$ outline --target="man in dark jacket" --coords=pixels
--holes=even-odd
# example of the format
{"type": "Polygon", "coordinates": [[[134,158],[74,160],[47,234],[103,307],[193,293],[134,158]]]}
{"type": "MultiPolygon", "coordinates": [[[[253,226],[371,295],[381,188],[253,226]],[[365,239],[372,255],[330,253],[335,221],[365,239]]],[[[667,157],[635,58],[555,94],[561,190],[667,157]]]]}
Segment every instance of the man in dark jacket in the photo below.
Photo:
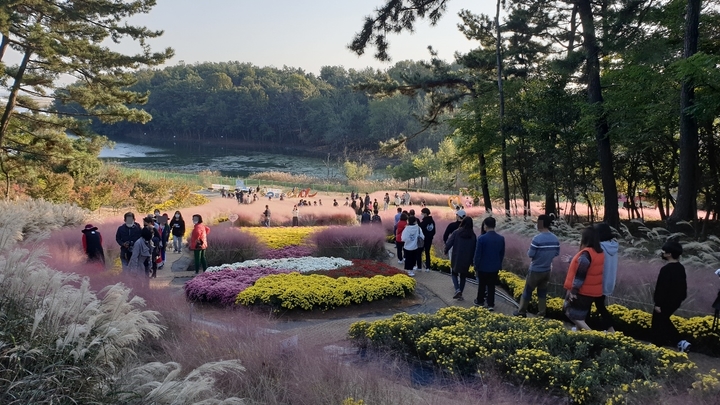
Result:
{"type": "Polygon", "coordinates": [[[371,216],[370,212],[367,208],[362,212],[361,217],[361,225],[370,225],[371,221],[371,216]]]}
{"type": "Polygon", "coordinates": [[[670,319],[673,313],[678,309],[687,295],[687,288],[685,268],[678,260],[683,251],[682,246],[677,241],[669,241],[662,246],[661,258],[669,263],[661,268],[657,281],[654,294],[654,307],[651,328],[653,343],[659,346],[664,346],[669,341],[677,345],[678,350],[682,352],[689,351],[690,343],[682,339],[679,332],[670,319]]]}
{"type": "Polygon", "coordinates": [[[501,270],[505,252],[505,242],[504,237],[495,232],[496,220],[492,217],[487,217],[482,224],[482,229],[483,233],[477,240],[474,259],[474,266],[478,283],[478,290],[477,297],[474,301],[475,306],[483,306],[487,295],[487,309],[494,312],[495,294],[495,286],[497,282],[499,271],[501,270]]]}
{"type": "Polygon", "coordinates": [[[477,239],[473,229],[473,223],[472,218],[467,217],[462,220],[459,228],[451,234],[446,243],[444,250],[446,254],[450,253],[451,267],[451,278],[456,292],[453,298],[462,301],[463,297],[462,295],[466,282],[466,278],[469,273],[469,267],[473,264],[473,260],[475,253],[477,239]]]}
{"type": "Polygon", "coordinates": [[[118,227],[116,234],[116,241],[120,248],[120,257],[122,266],[122,270],[124,273],[129,271],[128,266],[132,253],[132,248],[134,244],[141,236],[142,227],[135,220],[135,215],[131,212],[124,213],[124,224],[118,227]]]}
{"type": "Polygon", "coordinates": [[[436,226],[433,218],[430,211],[427,207],[421,208],[421,218],[420,227],[422,231],[424,236],[424,240],[425,264],[425,270],[429,271],[431,266],[430,249],[432,248],[432,244],[436,231],[436,226]]]}

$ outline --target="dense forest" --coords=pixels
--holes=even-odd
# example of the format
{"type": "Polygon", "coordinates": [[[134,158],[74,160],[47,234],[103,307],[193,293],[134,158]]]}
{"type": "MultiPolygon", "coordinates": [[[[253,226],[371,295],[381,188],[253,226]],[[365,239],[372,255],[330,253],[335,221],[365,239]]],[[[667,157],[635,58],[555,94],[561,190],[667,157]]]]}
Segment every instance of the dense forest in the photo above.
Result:
{"type": "MultiPolygon", "coordinates": [[[[137,82],[129,89],[139,92],[150,92],[147,104],[143,107],[154,118],[144,125],[126,122],[113,125],[96,124],[95,130],[112,138],[148,136],[158,140],[176,139],[208,142],[231,141],[261,144],[292,144],[339,153],[345,150],[376,150],[379,142],[404,134],[412,134],[420,130],[421,126],[415,117],[424,111],[425,97],[421,93],[410,99],[400,95],[374,98],[354,88],[380,74],[372,69],[357,71],[335,66],[323,66],[319,76],[294,68],[257,67],[249,63],[226,62],[218,63],[179,64],[159,70],[145,70],[136,73],[137,82]]],[[[436,146],[447,132],[446,127],[441,127],[414,141],[412,148],[436,146]]],[[[400,80],[404,72],[424,70],[423,64],[415,62],[399,62],[385,73],[400,80]]]]}

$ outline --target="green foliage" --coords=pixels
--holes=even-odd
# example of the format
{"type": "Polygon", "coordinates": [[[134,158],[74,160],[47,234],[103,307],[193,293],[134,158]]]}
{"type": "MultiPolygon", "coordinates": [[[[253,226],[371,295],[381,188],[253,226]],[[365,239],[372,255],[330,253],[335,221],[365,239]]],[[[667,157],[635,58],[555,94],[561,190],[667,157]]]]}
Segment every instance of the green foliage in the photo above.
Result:
{"type": "Polygon", "coordinates": [[[348,161],[345,161],[343,165],[343,171],[346,177],[351,181],[362,180],[366,179],[372,175],[372,168],[368,165],[364,163],[360,163],[348,161]]]}
{"type": "Polygon", "coordinates": [[[458,307],[449,307],[432,314],[407,315],[399,314],[390,319],[371,322],[360,321],[351,325],[349,335],[357,344],[392,351],[423,360],[430,360],[442,370],[463,375],[482,374],[493,368],[498,371],[507,379],[516,384],[527,384],[558,393],[579,404],[604,404],[617,390],[633,395],[629,389],[637,380],[655,382],[674,379],[677,384],[689,382],[688,373],[696,367],[684,354],[638,342],[621,334],[606,334],[598,332],[573,333],[565,329],[561,322],[510,317],[490,312],[482,308],[465,309],[458,307]]]}

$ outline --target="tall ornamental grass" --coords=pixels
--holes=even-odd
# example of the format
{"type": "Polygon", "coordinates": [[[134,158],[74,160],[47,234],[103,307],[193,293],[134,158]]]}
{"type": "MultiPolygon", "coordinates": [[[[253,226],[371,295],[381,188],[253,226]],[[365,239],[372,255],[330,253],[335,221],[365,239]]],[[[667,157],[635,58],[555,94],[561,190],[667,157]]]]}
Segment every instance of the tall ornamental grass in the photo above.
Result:
{"type": "Polygon", "coordinates": [[[316,247],[316,251],[319,256],[340,257],[347,259],[362,259],[383,260],[387,255],[385,247],[385,232],[382,226],[368,225],[363,226],[345,227],[330,227],[310,235],[316,247]]]}

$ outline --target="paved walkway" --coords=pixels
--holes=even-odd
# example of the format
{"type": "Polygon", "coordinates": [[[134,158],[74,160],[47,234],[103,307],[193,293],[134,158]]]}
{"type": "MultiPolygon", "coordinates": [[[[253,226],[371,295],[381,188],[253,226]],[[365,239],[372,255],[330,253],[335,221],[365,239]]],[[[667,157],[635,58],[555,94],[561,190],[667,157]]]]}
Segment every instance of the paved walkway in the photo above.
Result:
{"type": "MultiPolygon", "coordinates": [[[[398,306],[390,305],[386,308],[371,306],[366,309],[363,305],[349,315],[339,314],[335,317],[332,311],[308,313],[303,319],[288,319],[281,316],[276,319],[273,328],[293,340],[316,346],[327,346],[331,345],[348,348],[349,344],[346,340],[347,332],[352,323],[362,320],[370,321],[389,318],[396,313],[405,312],[412,314],[436,312],[440,308],[455,306],[469,308],[473,306],[473,300],[477,294],[477,286],[474,280],[468,279],[464,293],[465,300],[459,301],[452,298],[454,290],[450,276],[438,271],[415,271],[417,283],[415,297],[417,302],[410,306],[398,306]]],[[[193,267],[192,253],[186,250],[181,254],[167,252],[166,263],[162,270],[158,270],[156,279],[150,281],[152,288],[166,288],[181,289],[183,284],[194,276],[194,272],[186,270],[193,267]]],[[[515,302],[504,291],[497,289],[495,311],[510,315],[516,308],[515,302]]],[[[386,264],[401,268],[394,257],[386,260],[386,264]]],[[[204,320],[203,312],[195,312],[194,319],[204,320]]],[[[394,245],[386,244],[388,252],[394,251],[394,245]]]]}

